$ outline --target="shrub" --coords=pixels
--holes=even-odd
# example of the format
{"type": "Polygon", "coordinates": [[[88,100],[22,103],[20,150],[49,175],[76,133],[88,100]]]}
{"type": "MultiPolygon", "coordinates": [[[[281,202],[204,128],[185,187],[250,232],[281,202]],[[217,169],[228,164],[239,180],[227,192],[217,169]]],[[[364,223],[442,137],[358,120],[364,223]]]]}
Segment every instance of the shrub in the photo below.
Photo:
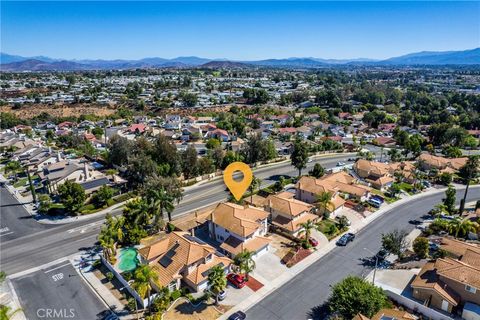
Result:
{"type": "Polygon", "coordinates": [[[174,301],[176,300],[182,296],[182,291],[180,290],[176,290],[172,292],[171,295],[171,300],[174,301]]]}
{"type": "Polygon", "coordinates": [[[128,300],[127,304],[127,308],[132,311],[135,311],[136,309],[136,303],[135,298],[131,297],[128,300]]]}
{"type": "Polygon", "coordinates": [[[111,272],[107,272],[106,277],[109,281],[112,281],[114,277],[113,273],[111,272]]]}
{"type": "Polygon", "coordinates": [[[122,275],[122,276],[127,282],[131,280],[132,280],[133,276],[131,272],[127,271],[128,272],[124,272],[122,275]]]}
{"type": "Polygon", "coordinates": [[[423,237],[418,237],[414,240],[413,245],[413,249],[417,256],[423,259],[428,257],[429,251],[429,242],[427,238],[423,237]]]}

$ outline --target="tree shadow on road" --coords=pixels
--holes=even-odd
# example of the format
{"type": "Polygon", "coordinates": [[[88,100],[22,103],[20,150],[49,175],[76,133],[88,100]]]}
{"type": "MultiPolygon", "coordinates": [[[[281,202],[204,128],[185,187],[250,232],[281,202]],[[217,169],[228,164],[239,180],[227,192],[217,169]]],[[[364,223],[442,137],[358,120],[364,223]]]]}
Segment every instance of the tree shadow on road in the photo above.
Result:
{"type": "Polygon", "coordinates": [[[307,317],[308,319],[317,320],[321,320],[326,319],[329,314],[329,311],[328,306],[325,302],[324,304],[316,306],[311,309],[307,313],[307,317]]]}

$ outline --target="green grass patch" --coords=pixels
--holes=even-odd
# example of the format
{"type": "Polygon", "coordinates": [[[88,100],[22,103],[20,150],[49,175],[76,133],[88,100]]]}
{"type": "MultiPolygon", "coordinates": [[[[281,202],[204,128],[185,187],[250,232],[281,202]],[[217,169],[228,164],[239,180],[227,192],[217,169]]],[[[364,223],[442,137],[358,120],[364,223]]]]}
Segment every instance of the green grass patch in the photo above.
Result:
{"type": "Polygon", "coordinates": [[[323,233],[327,238],[329,241],[334,238],[348,229],[349,228],[339,229],[338,225],[334,220],[328,219],[323,219],[323,220],[319,222],[319,231],[323,233]]]}
{"type": "Polygon", "coordinates": [[[27,184],[28,178],[22,178],[20,179],[15,183],[12,185],[16,188],[20,188],[19,187],[25,186],[26,182],[27,184]]]}

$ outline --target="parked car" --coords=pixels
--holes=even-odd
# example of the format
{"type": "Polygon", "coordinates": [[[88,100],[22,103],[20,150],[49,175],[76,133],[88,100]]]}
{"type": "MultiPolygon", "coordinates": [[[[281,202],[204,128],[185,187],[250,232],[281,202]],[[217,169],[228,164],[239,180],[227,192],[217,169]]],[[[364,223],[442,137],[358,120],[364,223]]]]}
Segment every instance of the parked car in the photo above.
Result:
{"type": "Polygon", "coordinates": [[[336,166],[338,167],[343,166],[347,165],[346,164],[345,162],[337,162],[336,166]]]}
{"type": "Polygon", "coordinates": [[[314,247],[318,246],[318,244],[319,244],[317,240],[311,237],[308,239],[308,240],[311,246],[314,247]]]}
{"type": "Polygon", "coordinates": [[[424,180],[420,183],[426,188],[430,188],[431,187],[431,183],[428,181],[424,180]]]}
{"type": "Polygon", "coordinates": [[[378,200],[374,198],[369,198],[367,202],[371,205],[376,208],[379,208],[381,205],[383,203],[378,200]]]}
{"type": "Polygon", "coordinates": [[[384,203],[385,199],[381,196],[377,195],[373,195],[369,198],[374,199],[380,201],[378,202],[384,203]]]}
{"type": "Polygon", "coordinates": [[[221,301],[225,299],[227,295],[226,291],[224,290],[223,290],[219,292],[217,296],[218,300],[221,301]]]}
{"type": "Polygon", "coordinates": [[[228,320],[243,320],[247,318],[245,317],[247,317],[245,313],[241,311],[238,311],[229,316],[228,320]]]}
{"type": "Polygon", "coordinates": [[[422,222],[416,219],[412,219],[408,221],[410,224],[415,225],[420,225],[422,222]]]}
{"type": "Polygon", "coordinates": [[[246,284],[246,278],[242,275],[231,273],[227,275],[227,280],[233,285],[237,288],[239,289],[243,288],[246,284]]]}
{"type": "Polygon", "coordinates": [[[344,246],[345,246],[350,242],[354,240],[355,236],[353,233],[347,233],[343,235],[342,236],[338,241],[337,239],[337,245],[344,246]]]}
{"type": "Polygon", "coordinates": [[[430,251],[437,251],[441,248],[440,247],[437,243],[431,242],[430,241],[429,246],[430,251]]]}

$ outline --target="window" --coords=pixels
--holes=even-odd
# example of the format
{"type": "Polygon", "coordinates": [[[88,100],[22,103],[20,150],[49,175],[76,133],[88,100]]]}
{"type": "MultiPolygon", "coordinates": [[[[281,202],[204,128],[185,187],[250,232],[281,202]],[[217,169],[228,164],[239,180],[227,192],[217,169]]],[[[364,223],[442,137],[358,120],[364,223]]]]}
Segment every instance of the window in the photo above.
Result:
{"type": "Polygon", "coordinates": [[[468,285],[466,285],[465,288],[465,290],[471,293],[475,294],[477,290],[476,288],[468,285]]]}

